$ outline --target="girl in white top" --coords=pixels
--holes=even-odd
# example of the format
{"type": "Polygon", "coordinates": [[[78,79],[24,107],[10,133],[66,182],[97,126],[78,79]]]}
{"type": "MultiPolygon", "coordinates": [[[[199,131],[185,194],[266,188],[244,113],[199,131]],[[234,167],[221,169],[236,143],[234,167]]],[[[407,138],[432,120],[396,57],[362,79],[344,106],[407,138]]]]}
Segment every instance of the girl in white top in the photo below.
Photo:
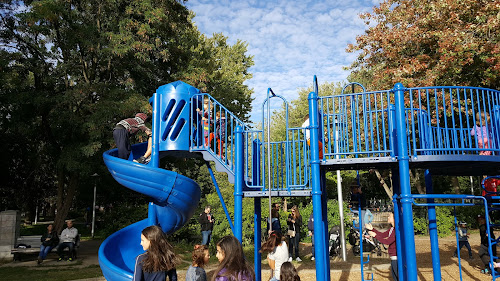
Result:
{"type": "Polygon", "coordinates": [[[273,271],[273,276],[271,281],[279,281],[281,265],[288,260],[289,256],[288,251],[288,247],[285,241],[282,241],[282,237],[279,232],[273,231],[270,235],[267,241],[262,245],[261,252],[268,253],[267,258],[270,267],[273,271]]]}

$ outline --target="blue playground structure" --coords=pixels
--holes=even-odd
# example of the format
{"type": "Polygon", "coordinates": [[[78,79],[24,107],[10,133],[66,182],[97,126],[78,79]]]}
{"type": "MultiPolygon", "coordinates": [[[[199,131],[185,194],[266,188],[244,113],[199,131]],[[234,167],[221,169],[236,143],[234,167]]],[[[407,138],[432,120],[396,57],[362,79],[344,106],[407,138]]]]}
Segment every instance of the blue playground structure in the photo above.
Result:
{"type": "MultiPolygon", "coordinates": [[[[255,280],[261,280],[261,198],[271,196],[311,196],[313,202],[316,276],[317,280],[330,280],[330,264],[328,252],[328,229],[326,207],[327,200],[324,173],[329,170],[391,169],[394,176],[394,211],[400,280],[417,280],[417,272],[412,205],[428,207],[429,227],[434,279],[441,279],[435,206],[484,206],[486,222],[492,209],[498,208],[492,199],[500,199],[499,193],[491,192],[486,196],[433,194],[431,175],[497,175],[500,169],[500,91],[470,87],[438,87],[406,88],[399,83],[389,90],[346,94],[319,97],[317,80],[314,76],[314,89],[308,97],[310,126],[293,128],[288,126],[288,116],[286,116],[286,138],[282,141],[270,141],[268,126],[262,116],[262,129],[251,128],[208,94],[180,81],[161,86],[149,101],[153,107],[153,149],[151,161],[145,165],[133,162],[145,152],[148,143],[134,145],[129,160],[118,159],[116,149],[104,152],[104,161],[113,177],[121,184],[133,190],[151,197],[147,218],[120,230],[106,239],[99,248],[99,260],[105,279],[115,281],[132,279],[135,257],[142,252],[139,232],[148,225],[158,224],[167,233],[175,232],[189,220],[198,206],[201,191],[197,183],[177,173],[159,168],[160,159],[168,155],[177,155],[181,157],[201,157],[205,160],[235,237],[242,240],[242,198],[254,198],[255,280]],[[209,162],[215,163],[216,170],[227,173],[229,181],[234,184],[234,211],[232,219],[226,207],[209,162]],[[411,194],[409,168],[425,169],[427,195],[411,194]],[[477,124],[485,129],[486,134],[470,134],[477,124]],[[305,139],[304,130],[310,130],[310,141],[305,139]],[[210,110],[203,110],[206,101],[210,110]]],[[[263,108],[274,98],[282,100],[288,113],[286,100],[269,89],[263,108]]],[[[489,244],[490,264],[495,258],[491,249],[498,241],[490,238],[489,244]]],[[[487,224],[489,234],[494,225],[487,224]]],[[[499,276],[493,271],[493,281],[499,276]]]]}

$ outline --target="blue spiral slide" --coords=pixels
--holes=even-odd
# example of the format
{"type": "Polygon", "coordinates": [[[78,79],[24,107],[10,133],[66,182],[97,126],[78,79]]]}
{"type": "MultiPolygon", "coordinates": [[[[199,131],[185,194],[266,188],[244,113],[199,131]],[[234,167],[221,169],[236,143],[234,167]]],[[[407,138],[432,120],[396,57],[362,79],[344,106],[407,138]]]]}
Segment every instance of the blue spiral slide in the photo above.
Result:
{"type": "MultiPolygon", "coordinates": [[[[101,245],[99,251],[99,261],[105,280],[119,281],[132,280],[136,256],[144,252],[140,243],[140,234],[145,227],[155,224],[160,226],[165,233],[172,233],[181,227],[190,219],[198,205],[201,194],[198,184],[192,180],[175,172],[133,162],[133,161],[117,158],[117,148],[104,153],[104,161],[112,175],[119,183],[133,190],[151,197],[153,202],[149,204],[148,218],[128,226],[109,236],[101,245]]],[[[134,145],[130,160],[136,155],[143,155],[137,151],[144,151],[146,143],[134,145]]]]}
{"type": "Polygon", "coordinates": [[[150,162],[146,165],[131,161],[145,154],[147,143],[134,144],[129,159],[121,159],[117,157],[117,149],[109,150],[103,154],[104,161],[111,174],[118,183],[132,190],[150,197],[151,201],[148,210],[148,218],[128,226],[109,236],[101,245],[99,251],[99,262],[105,278],[109,281],[119,281],[132,280],[135,260],[138,255],[144,252],[140,244],[140,233],[146,227],[152,225],[159,225],[165,233],[170,234],[182,227],[193,215],[199,203],[201,195],[201,190],[196,182],[184,176],[174,172],[159,168],[159,159],[171,152],[189,154],[193,126],[189,121],[192,115],[196,115],[194,108],[201,106],[198,101],[195,107],[191,106],[192,98],[199,94],[199,90],[181,81],[177,81],[159,87],[150,100],[153,109],[152,120],[152,157],[150,162]]]}

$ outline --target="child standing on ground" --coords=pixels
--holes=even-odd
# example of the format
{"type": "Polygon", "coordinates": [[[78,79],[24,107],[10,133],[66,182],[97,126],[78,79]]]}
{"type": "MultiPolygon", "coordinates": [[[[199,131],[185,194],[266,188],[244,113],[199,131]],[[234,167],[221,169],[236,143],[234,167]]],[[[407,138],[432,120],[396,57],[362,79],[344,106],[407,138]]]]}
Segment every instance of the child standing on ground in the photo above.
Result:
{"type": "Polygon", "coordinates": [[[458,242],[459,244],[457,250],[454,252],[453,257],[457,257],[457,254],[461,249],[465,244],[469,254],[469,259],[473,258],[471,249],[470,245],[468,241],[469,234],[467,232],[467,223],[465,222],[459,222],[458,231],[458,242]]]}
{"type": "Polygon", "coordinates": [[[280,281],[300,281],[300,278],[297,271],[291,262],[286,262],[282,264],[281,269],[280,277],[280,281]]]}
{"type": "Polygon", "coordinates": [[[141,245],[146,252],[137,256],[134,271],[133,281],[166,281],[167,275],[170,281],[177,281],[176,264],[176,257],[172,247],[168,242],[165,234],[160,227],[154,225],[145,228],[141,234],[141,245]]]}
{"type": "Polygon", "coordinates": [[[241,243],[233,236],[224,236],[217,244],[217,252],[216,256],[220,263],[220,264],[215,271],[211,281],[230,281],[234,280],[243,281],[251,281],[255,280],[255,273],[244,257],[243,249],[241,243]]]}
{"type": "Polygon", "coordinates": [[[288,248],[286,242],[282,241],[282,237],[279,232],[273,231],[270,235],[267,241],[262,245],[261,252],[268,253],[267,258],[270,267],[273,271],[272,277],[269,281],[277,281],[281,280],[280,277],[282,264],[288,261],[288,248]]]}
{"type": "Polygon", "coordinates": [[[207,281],[207,276],[204,267],[209,261],[210,257],[208,247],[205,245],[195,245],[194,250],[192,254],[192,265],[188,269],[186,275],[186,281],[207,281]]]}
{"type": "MultiPolygon", "coordinates": [[[[476,137],[479,148],[486,148],[486,149],[491,147],[491,142],[490,138],[491,130],[490,131],[491,126],[490,115],[486,112],[480,112],[482,113],[476,112],[476,125],[472,129],[470,133],[471,135],[476,137]]],[[[482,151],[478,154],[483,155],[491,155],[493,151],[482,151]]]]}

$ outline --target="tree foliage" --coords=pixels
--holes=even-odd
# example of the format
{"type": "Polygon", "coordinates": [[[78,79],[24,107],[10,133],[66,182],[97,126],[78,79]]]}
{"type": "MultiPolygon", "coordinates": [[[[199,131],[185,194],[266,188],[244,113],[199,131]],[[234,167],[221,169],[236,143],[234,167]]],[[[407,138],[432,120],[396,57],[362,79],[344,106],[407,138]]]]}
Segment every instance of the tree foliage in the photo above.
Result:
{"type": "Polygon", "coordinates": [[[468,0],[450,1],[428,0],[424,1],[410,0],[384,0],[370,13],[361,14],[361,17],[369,27],[364,34],[357,37],[356,44],[348,45],[347,52],[360,52],[357,60],[349,67],[355,77],[368,80],[375,90],[392,88],[395,82],[402,82],[406,87],[440,85],[480,86],[492,88],[500,88],[500,5],[498,1],[484,0],[468,0]]]}
{"type": "Polygon", "coordinates": [[[159,86],[180,79],[197,86],[201,78],[208,91],[213,91],[216,98],[232,93],[228,98],[236,100],[227,106],[244,118],[250,110],[251,91],[242,83],[251,76],[246,70],[253,64],[252,57],[245,55],[246,43],[238,41],[233,47],[226,43],[226,38],[220,34],[210,38],[203,37],[191,21],[192,16],[181,0],[148,1],[42,0],[38,1],[9,1],[0,3],[0,62],[2,81],[0,88],[0,124],[4,133],[2,137],[8,152],[2,164],[9,180],[1,189],[2,194],[11,194],[20,185],[27,186],[33,201],[29,202],[17,196],[1,208],[22,208],[24,203],[36,207],[36,198],[46,198],[45,190],[58,197],[56,226],[60,228],[73,203],[73,198],[79,194],[91,192],[94,181],[88,177],[94,173],[109,176],[102,162],[102,152],[113,147],[111,130],[119,120],[149,109],[147,100],[159,86]]]}

